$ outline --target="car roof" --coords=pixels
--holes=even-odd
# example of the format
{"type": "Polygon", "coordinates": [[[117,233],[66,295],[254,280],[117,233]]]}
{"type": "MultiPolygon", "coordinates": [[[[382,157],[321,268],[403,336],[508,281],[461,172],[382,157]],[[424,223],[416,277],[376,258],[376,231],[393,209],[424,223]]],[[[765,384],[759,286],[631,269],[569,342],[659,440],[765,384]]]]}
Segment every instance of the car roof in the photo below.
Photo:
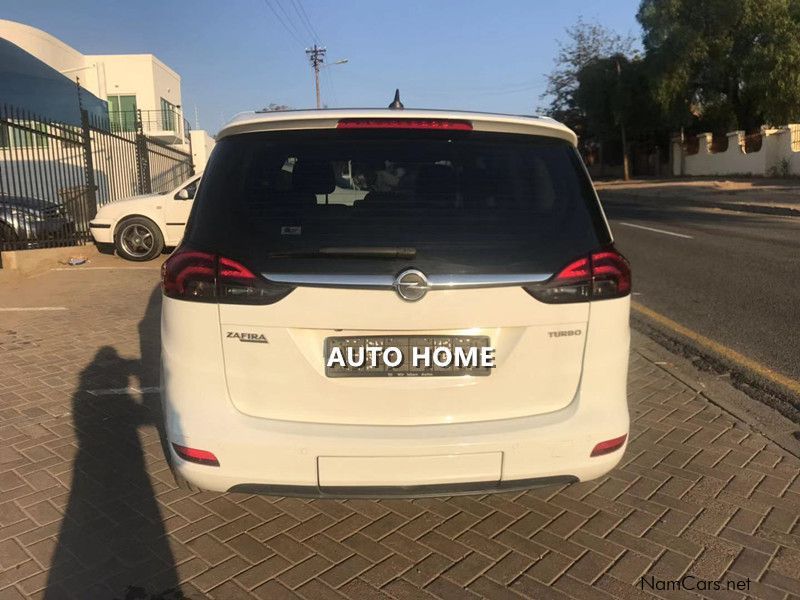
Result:
{"type": "Polygon", "coordinates": [[[384,118],[389,119],[455,119],[471,121],[474,130],[479,131],[511,133],[546,136],[565,140],[574,146],[577,144],[577,136],[573,131],[561,123],[548,117],[460,111],[421,109],[331,109],[249,112],[238,114],[219,131],[217,140],[234,135],[281,130],[335,129],[340,119],[363,118],[368,119],[384,118]]]}

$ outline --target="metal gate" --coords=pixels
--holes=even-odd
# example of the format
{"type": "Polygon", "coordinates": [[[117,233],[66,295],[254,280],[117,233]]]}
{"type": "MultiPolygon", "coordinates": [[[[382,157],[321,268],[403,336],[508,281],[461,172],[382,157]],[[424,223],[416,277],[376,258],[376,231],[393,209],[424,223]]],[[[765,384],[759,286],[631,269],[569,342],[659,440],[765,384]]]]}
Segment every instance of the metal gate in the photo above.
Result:
{"type": "Polygon", "coordinates": [[[3,105],[0,109],[0,251],[85,244],[91,240],[88,224],[100,205],[132,195],[168,191],[193,174],[191,154],[144,135],[140,111],[135,112],[135,127],[130,131],[114,131],[107,119],[94,120],[82,109],[81,127],[49,121],[23,110],[3,105]]]}

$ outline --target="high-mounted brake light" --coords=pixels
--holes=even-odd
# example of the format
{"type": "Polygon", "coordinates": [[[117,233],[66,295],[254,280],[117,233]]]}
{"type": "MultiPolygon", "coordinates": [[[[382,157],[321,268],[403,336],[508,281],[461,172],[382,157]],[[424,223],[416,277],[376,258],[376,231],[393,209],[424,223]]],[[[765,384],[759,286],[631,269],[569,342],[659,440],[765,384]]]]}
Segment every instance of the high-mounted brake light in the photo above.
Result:
{"type": "Polygon", "coordinates": [[[292,286],[267,281],[258,277],[243,265],[234,260],[211,253],[195,250],[185,246],[175,251],[162,267],[162,290],[167,297],[193,301],[244,304],[272,304],[282,299],[294,289],[292,286]]]}
{"type": "Polygon", "coordinates": [[[627,434],[622,436],[601,442],[595,445],[590,455],[592,457],[601,456],[616,451],[624,445],[627,438],[627,434]]]}
{"type": "Polygon", "coordinates": [[[442,119],[381,118],[351,118],[338,120],[337,129],[399,129],[465,131],[472,131],[473,127],[471,122],[462,120],[442,119]]]}
{"type": "Polygon", "coordinates": [[[191,448],[173,443],[172,445],[177,455],[184,460],[191,462],[208,466],[221,466],[215,455],[209,451],[191,448]]]}
{"type": "Polygon", "coordinates": [[[552,304],[582,302],[623,297],[631,292],[631,274],[629,264],[623,256],[614,250],[607,250],[593,253],[569,263],[554,276],[544,283],[525,287],[526,291],[540,301],[552,304]]]}

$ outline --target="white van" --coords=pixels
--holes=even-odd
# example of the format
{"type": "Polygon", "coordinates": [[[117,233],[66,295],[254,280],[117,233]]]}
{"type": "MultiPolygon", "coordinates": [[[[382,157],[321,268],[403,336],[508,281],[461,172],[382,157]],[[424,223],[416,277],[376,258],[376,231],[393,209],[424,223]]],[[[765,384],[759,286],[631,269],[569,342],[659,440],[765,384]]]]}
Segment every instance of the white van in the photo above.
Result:
{"type": "Polygon", "coordinates": [[[312,497],[403,496],[493,492],[593,479],[611,470],[623,455],[629,427],[626,386],[629,346],[630,269],[613,247],[611,233],[569,129],[548,118],[421,110],[366,109],[275,112],[240,116],[223,128],[206,169],[182,243],[162,268],[162,392],[173,471],[183,485],[210,490],[312,497]]]}

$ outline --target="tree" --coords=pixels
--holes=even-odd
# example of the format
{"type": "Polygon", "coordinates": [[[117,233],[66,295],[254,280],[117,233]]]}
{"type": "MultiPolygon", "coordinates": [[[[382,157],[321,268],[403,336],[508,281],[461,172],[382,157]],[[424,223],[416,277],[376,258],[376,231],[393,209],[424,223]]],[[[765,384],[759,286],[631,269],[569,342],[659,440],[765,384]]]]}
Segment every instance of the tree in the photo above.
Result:
{"type": "Polygon", "coordinates": [[[291,110],[291,106],[283,104],[270,103],[268,106],[262,109],[258,112],[265,112],[284,111],[291,110]]]}
{"type": "Polygon", "coordinates": [[[584,137],[601,142],[620,142],[622,149],[623,171],[625,180],[630,177],[629,156],[629,141],[654,137],[659,123],[658,114],[651,96],[645,68],[645,62],[639,58],[630,59],[621,53],[604,58],[597,58],[589,62],[578,72],[577,79],[578,85],[573,97],[576,107],[584,117],[585,127],[584,137]]]}
{"type": "Polygon", "coordinates": [[[674,127],[686,126],[696,129],[714,130],[751,129],[765,123],[781,124],[800,117],[800,0],[642,0],[637,17],[643,28],[647,63],[654,80],[653,94],[674,127]]]}
{"type": "Polygon", "coordinates": [[[587,22],[580,18],[576,23],[566,29],[567,41],[558,43],[559,51],[554,61],[555,67],[547,77],[547,88],[541,99],[549,98],[549,105],[543,109],[544,113],[568,125],[581,135],[585,130],[585,116],[574,98],[578,88],[578,73],[592,61],[614,55],[631,56],[634,46],[634,39],[629,36],[622,36],[608,29],[596,22],[587,22]]]}

